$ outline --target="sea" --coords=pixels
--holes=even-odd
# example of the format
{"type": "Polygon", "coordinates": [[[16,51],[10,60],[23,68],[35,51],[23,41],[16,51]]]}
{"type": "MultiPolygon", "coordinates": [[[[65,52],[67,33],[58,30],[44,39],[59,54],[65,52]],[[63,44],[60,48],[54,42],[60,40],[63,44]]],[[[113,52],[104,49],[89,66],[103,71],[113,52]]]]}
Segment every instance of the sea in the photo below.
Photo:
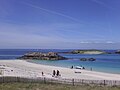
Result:
{"type": "Polygon", "coordinates": [[[29,62],[34,63],[46,65],[56,66],[70,68],[72,66],[81,66],[85,67],[86,70],[91,70],[91,67],[93,71],[103,72],[115,74],[120,74],[120,54],[114,54],[113,52],[116,50],[104,50],[104,51],[112,53],[112,54],[103,54],[97,55],[81,54],[76,54],[60,53],[63,52],[68,52],[74,50],[72,49],[0,49],[0,60],[16,60],[16,58],[17,58],[24,55],[25,53],[32,52],[59,52],[60,55],[68,58],[72,58],[68,60],[32,60],[29,62]],[[94,58],[97,60],[95,61],[80,61],[80,58],[94,58]]]}

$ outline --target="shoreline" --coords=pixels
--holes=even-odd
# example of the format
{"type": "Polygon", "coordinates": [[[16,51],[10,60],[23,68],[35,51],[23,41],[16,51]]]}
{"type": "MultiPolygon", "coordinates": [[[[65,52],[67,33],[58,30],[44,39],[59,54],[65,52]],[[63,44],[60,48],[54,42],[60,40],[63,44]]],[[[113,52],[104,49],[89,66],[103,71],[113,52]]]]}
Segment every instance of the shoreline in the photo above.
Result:
{"type": "MultiPolygon", "coordinates": [[[[80,65],[71,64],[71,65],[69,64],[69,65],[64,65],[64,64],[63,65],[58,65],[58,62],[56,66],[55,63],[54,64],[51,64],[51,63],[46,63],[46,61],[45,60],[27,60],[28,62],[30,62],[30,63],[35,63],[35,64],[42,64],[42,65],[55,66],[56,67],[57,66],[57,67],[63,67],[63,68],[71,68],[72,65],[74,68],[75,69],[76,66],[81,66],[81,67],[85,67],[85,70],[90,71],[92,70],[92,71],[95,71],[95,72],[101,72],[101,73],[109,73],[109,74],[120,74],[120,72],[115,70],[112,70],[107,67],[107,69],[106,68],[102,68],[100,69],[100,67],[96,67],[96,66],[89,66],[89,65],[85,65],[81,63],[80,65]],[[38,62],[36,61],[40,61],[41,63],[38,62]],[[42,61],[42,62],[41,61],[42,61]],[[45,62],[44,61],[45,61],[45,62]]],[[[73,60],[79,60],[79,59],[73,59],[73,60]]],[[[71,61],[71,59],[68,59],[68,62],[70,60],[71,61]]],[[[62,61],[62,60],[61,60],[62,61]]],[[[83,61],[82,61],[83,62],[83,61]]]]}
{"type": "Polygon", "coordinates": [[[76,79],[80,79],[95,80],[120,80],[120,74],[114,74],[101,72],[93,71],[83,70],[73,69],[62,67],[53,66],[40,64],[33,63],[23,60],[0,60],[0,65],[3,65],[1,66],[0,67],[6,68],[4,70],[3,68],[4,74],[5,75],[0,75],[1,76],[14,76],[29,77],[41,77],[54,78],[56,77],[52,77],[53,70],[59,70],[61,75],[59,78],[63,78],[72,79],[72,78],[76,79]],[[41,73],[42,73],[43,71],[44,75],[43,77],[41,73]],[[76,72],[78,73],[75,73],[76,72]]]}

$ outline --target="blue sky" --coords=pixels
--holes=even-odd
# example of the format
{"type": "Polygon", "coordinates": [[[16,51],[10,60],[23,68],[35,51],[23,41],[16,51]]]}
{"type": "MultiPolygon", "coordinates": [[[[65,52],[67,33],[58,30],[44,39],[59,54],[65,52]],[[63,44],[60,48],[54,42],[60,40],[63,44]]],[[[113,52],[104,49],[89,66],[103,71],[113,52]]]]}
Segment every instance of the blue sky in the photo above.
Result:
{"type": "Polygon", "coordinates": [[[63,49],[75,48],[84,49],[119,49],[120,47],[120,40],[119,36],[120,32],[120,0],[0,0],[0,48],[38,48],[63,49]]]}

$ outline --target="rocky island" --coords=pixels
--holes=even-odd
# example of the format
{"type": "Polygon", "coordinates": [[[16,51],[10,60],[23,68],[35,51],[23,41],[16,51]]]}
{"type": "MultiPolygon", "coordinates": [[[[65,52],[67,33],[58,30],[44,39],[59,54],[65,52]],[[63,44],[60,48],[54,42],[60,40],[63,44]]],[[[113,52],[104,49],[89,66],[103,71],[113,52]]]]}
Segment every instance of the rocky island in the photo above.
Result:
{"type": "Polygon", "coordinates": [[[75,50],[70,53],[74,54],[108,54],[106,52],[99,50],[75,50]]]}
{"type": "Polygon", "coordinates": [[[114,53],[116,54],[120,54],[120,50],[118,50],[114,53]]]}
{"type": "Polygon", "coordinates": [[[63,60],[68,59],[59,55],[57,54],[59,53],[51,52],[46,53],[36,52],[29,52],[31,53],[27,53],[21,57],[17,58],[20,59],[30,59],[34,60],[32,59],[41,60],[63,60]]]}
{"type": "Polygon", "coordinates": [[[93,58],[80,58],[80,61],[95,61],[97,59],[93,58]]]}

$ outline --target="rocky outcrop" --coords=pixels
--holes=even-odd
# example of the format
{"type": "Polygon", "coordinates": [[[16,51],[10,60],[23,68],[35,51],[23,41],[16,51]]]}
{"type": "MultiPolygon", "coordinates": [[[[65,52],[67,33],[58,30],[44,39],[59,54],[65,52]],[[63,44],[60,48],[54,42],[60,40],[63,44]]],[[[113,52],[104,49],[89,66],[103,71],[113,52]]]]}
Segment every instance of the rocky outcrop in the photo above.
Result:
{"type": "Polygon", "coordinates": [[[32,53],[27,53],[23,56],[18,58],[19,59],[30,59],[43,60],[63,60],[68,59],[59,55],[57,54],[59,53],[51,52],[46,53],[36,52],[30,52],[32,53]]]}
{"type": "Polygon", "coordinates": [[[120,54],[120,50],[118,50],[114,53],[116,54],[120,54]]]}
{"type": "Polygon", "coordinates": [[[93,58],[81,58],[80,61],[95,61],[97,59],[93,58]]]}

